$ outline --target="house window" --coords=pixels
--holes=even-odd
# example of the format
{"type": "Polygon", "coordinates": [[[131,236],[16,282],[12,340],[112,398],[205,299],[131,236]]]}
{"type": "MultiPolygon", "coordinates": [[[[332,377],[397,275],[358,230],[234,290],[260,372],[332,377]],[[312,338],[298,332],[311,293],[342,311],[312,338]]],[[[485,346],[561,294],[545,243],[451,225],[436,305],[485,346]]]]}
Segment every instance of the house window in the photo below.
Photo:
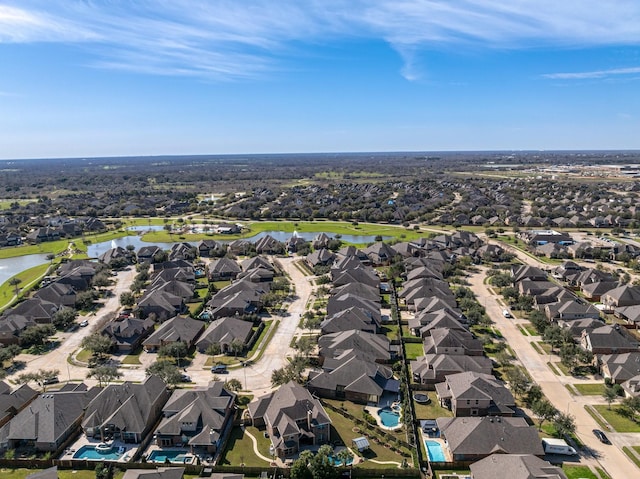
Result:
{"type": "Polygon", "coordinates": [[[474,408],[472,408],[470,412],[470,415],[473,416],[477,416],[479,412],[478,409],[474,408]]]}
{"type": "Polygon", "coordinates": [[[467,406],[468,405],[470,405],[470,401],[468,398],[466,401],[467,406]]]}

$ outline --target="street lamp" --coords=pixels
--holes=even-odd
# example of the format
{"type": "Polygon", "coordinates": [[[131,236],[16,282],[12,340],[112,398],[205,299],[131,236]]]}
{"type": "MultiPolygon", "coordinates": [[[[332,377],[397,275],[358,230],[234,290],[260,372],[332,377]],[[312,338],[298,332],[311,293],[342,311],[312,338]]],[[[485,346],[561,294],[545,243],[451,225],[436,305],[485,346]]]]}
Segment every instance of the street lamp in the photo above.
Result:
{"type": "Polygon", "coordinates": [[[246,369],[247,365],[246,361],[242,361],[242,366],[244,374],[244,390],[248,390],[246,373],[246,369]]]}

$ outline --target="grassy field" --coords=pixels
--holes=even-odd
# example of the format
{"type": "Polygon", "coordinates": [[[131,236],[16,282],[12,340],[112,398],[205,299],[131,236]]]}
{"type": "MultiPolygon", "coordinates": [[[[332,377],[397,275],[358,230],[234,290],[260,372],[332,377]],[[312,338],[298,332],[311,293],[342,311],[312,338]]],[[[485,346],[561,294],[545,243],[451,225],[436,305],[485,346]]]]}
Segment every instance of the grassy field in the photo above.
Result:
{"type": "Polygon", "coordinates": [[[568,479],[600,479],[592,472],[588,466],[579,466],[569,465],[565,463],[562,468],[568,479]]]}
{"type": "Polygon", "coordinates": [[[405,343],[406,359],[409,360],[413,360],[419,357],[424,355],[424,351],[422,343],[405,343]]]}
{"type": "Polygon", "coordinates": [[[574,384],[575,389],[582,395],[587,395],[602,396],[605,390],[605,386],[604,383],[592,383],[590,384],[574,384]]]}
{"type": "Polygon", "coordinates": [[[453,415],[451,411],[440,406],[435,392],[420,391],[419,393],[428,395],[431,400],[430,404],[420,404],[414,401],[414,406],[417,419],[435,419],[439,417],[450,417],[453,415]]]}
{"type": "MultiPolygon", "coordinates": [[[[239,427],[234,427],[231,431],[227,447],[220,460],[219,464],[224,465],[231,465],[238,466],[243,463],[249,467],[261,467],[270,464],[254,454],[254,450],[253,443],[247,434],[239,427]]],[[[270,440],[265,438],[263,433],[254,427],[247,427],[246,430],[252,434],[256,439],[258,444],[258,450],[266,457],[270,457],[269,450],[270,440]]]]}
{"type": "Polygon", "coordinates": [[[218,239],[231,240],[250,237],[265,231],[282,231],[287,233],[300,232],[325,232],[335,235],[357,235],[390,236],[396,238],[414,239],[423,236],[424,232],[407,229],[400,226],[375,224],[371,223],[359,223],[355,225],[350,222],[322,221],[266,221],[262,222],[249,222],[244,224],[246,229],[241,234],[227,235],[218,235],[210,233],[184,234],[169,233],[164,230],[144,233],[143,240],[149,242],[171,242],[178,241],[182,237],[190,241],[198,241],[202,239],[218,239]]]}
{"type": "MultiPolygon", "coordinates": [[[[47,272],[50,265],[51,264],[47,263],[23,271],[14,276],[13,278],[18,278],[21,282],[17,285],[20,290],[30,290],[47,272]]],[[[14,286],[8,283],[12,280],[10,279],[2,284],[0,287],[0,311],[11,305],[13,299],[16,291],[14,286]]]]}
{"type": "Polygon", "coordinates": [[[612,405],[610,410],[607,405],[594,405],[593,407],[616,432],[629,433],[633,433],[640,432],[640,424],[637,422],[627,418],[620,413],[622,407],[613,405],[612,405]]]}

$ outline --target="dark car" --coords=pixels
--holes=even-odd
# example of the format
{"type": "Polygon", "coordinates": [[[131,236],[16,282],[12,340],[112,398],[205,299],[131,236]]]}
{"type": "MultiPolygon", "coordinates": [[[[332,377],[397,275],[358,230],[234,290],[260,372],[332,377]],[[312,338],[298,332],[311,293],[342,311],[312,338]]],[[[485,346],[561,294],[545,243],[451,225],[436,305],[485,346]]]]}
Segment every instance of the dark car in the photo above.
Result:
{"type": "Polygon", "coordinates": [[[593,434],[597,437],[599,441],[605,444],[611,444],[604,432],[598,429],[593,429],[593,434]]]}
{"type": "Polygon", "coordinates": [[[228,372],[227,369],[226,365],[222,364],[217,364],[211,367],[211,371],[212,373],[225,374],[228,372]]]}

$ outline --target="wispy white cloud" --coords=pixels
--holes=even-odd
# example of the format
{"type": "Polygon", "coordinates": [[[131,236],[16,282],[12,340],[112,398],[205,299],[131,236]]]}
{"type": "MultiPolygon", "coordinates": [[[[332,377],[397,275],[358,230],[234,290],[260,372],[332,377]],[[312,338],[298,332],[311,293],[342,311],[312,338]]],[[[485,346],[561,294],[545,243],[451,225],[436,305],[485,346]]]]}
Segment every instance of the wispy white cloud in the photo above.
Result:
{"type": "Polygon", "coordinates": [[[620,76],[624,76],[638,74],[640,73],[640,67],[631,67],[629,68],[625,68],[605,70],[582,72],[576,72],[552,73],[543,75],[544,78],[552,79],[571,80],[594,79],[599,79],[620,76]]]}
{"type": "Polygon", "coordinates": [[[508,0],[347,0],[138,0],[134,2],[123,0],[0,0],[0,43],[61,42],[87,44],[94,59],[92,65],[154,74],[185,75],[219,79],[234,79],[252,77],[282,68],[286,61],[307,54],[309,45],[321,43],[326,44],[346,38],[369,38],[386,40],[401,56],[405,62],[402,74],[409,80],[421,76],[415,57],[423,50],[462,45],[472,45],[477,48],[511,49],[545,47],[569,48],[604,45],[640,45],[640,3],[636,0],[508,0]]]}

